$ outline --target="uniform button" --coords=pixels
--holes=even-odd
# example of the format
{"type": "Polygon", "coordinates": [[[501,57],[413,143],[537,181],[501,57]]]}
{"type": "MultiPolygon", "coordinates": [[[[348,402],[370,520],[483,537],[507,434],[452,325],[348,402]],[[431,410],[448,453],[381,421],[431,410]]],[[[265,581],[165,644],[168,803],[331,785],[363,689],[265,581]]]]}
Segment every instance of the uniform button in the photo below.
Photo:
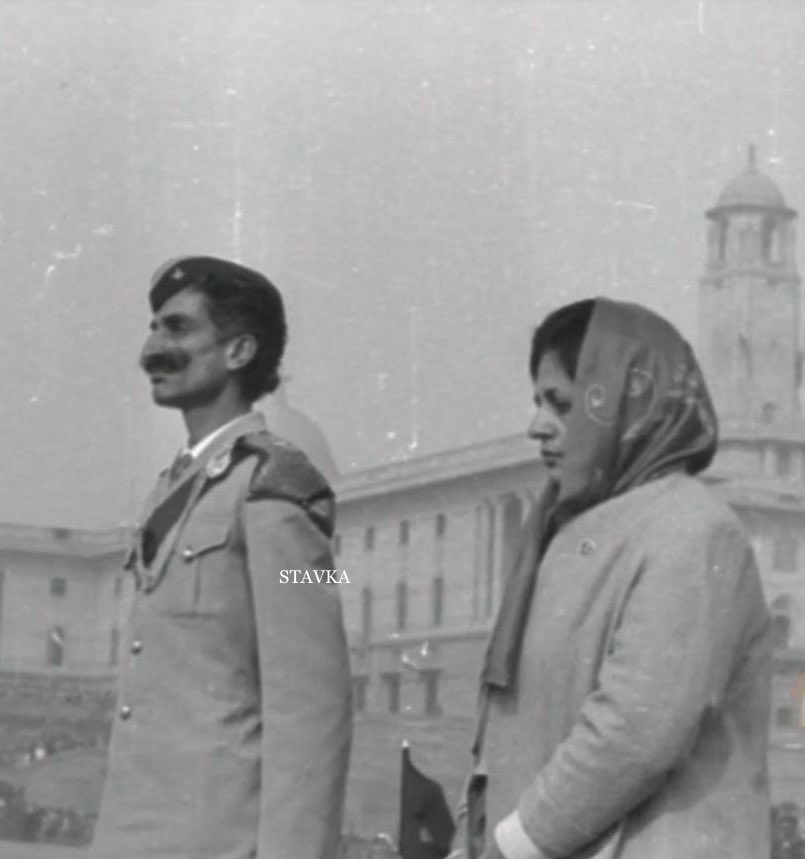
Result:
{"type": "Polygon", "coordinates": [[[182,552],[182,557],[185,562],[189,562],[193,560],[195,556],[195,552],[191,546],[187,546],[182,552]]]}
{"type": "Polygon", "coordinates": [[[124,720],[128,720],[132,714],[132,708],[128,705],[123,705],[120,709],[120,718],[124,720]]]}
{"type": "Polygon", "coordinates": [[[131,654],[137,655],[141,652],[143,647],[142,642],[138,640],[134,640],[131,645],[131,654]]]}

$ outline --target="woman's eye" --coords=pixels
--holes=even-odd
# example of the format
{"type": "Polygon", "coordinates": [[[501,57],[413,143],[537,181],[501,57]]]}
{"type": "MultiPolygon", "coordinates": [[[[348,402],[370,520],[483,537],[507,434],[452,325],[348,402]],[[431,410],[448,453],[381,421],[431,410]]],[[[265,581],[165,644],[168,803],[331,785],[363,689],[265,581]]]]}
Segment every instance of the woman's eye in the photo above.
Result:
{"type": "Polygon", "coordinates": [[[551,409],[558,413],[563,413],[569,409],[569,400],[558,395],[550,391],[545,397],[545,401],[551,409]]]}

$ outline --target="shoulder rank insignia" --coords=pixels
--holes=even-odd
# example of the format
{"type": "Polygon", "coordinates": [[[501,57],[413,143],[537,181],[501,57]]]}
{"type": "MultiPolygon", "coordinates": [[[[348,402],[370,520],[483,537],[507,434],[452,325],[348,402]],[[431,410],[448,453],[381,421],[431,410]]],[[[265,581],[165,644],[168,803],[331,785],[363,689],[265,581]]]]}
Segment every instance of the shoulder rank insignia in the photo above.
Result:
{"type": "Polygon", "coordinates": [[[259,462],[252,476],[247,500],[267,499],[271,498],[291,502],[304,509],[311,519],[328,538],[334,534],[335,504],[334,494],[328,482],[303,452],[288,442],[265,431],[245,435],[237,441],[242,450],[258,455],[259,462]]]}

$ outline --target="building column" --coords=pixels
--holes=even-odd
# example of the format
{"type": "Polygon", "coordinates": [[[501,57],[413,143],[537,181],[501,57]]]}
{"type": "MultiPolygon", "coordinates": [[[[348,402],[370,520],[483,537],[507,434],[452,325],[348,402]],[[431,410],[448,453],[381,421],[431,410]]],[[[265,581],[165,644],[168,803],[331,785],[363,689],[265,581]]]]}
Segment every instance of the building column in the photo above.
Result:
{"type": "Polygon", "coordinates": [[[497,572],[499,568],[499,506],[494,499],[485,498],[477,507],[476,558],[477,603],[478,607],[476,617],[484,618],[492,615],[496,606],[496,590],[497,572]]]}
{"type": "Polygon", "coordinates": [[[485,518],[485,510],[483,502],[473,506],[474,543],[473,548],[473,574],[471,604],[471,620],[477,620],[481,615],[481,607],[483,603],[484,574],[485,518]]]}

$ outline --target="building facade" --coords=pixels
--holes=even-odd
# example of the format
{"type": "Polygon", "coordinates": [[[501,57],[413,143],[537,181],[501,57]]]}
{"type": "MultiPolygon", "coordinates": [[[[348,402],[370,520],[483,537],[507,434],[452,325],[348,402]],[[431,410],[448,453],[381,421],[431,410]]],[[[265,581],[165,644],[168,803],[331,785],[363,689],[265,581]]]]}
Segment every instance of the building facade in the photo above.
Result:
{"type": "Polygon", "coordinates": [[[117,663],[120,635],[132,589],[131,577],[122,572],[122,563],[127,537],[126,529],[93,532],[56,528],[36,528],[18,525],[0,525],[0,672],[17,672],[113,675],[117,663]]]}

